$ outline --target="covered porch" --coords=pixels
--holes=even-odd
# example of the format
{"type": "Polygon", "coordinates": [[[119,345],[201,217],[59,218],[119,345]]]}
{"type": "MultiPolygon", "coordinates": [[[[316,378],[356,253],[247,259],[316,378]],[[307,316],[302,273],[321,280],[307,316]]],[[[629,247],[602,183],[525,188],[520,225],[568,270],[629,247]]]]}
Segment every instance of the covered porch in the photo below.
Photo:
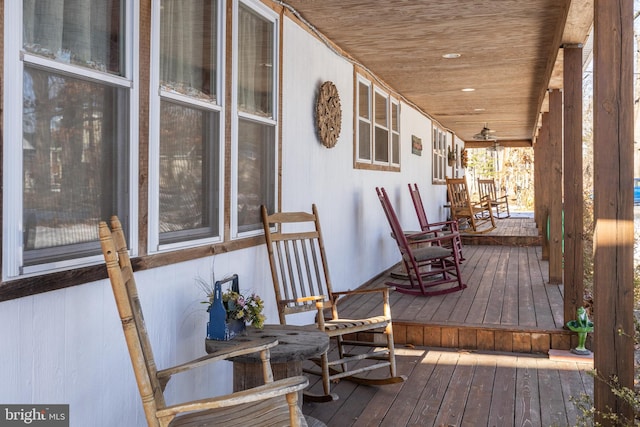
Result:
{"type": "MultiPolygon", "coordinates": [[[[467,288],[463,291],[429,297],[417,297],[397,292],[390,293],[397,355],[398,372],[408,378],[405,383],[374,387],[342,381],[333,388],[341,399],[328,403],[304,403],[303,413],[331,426],[438,426],[461,425],[514,426],[573,426],[582,414],[574,402],[584,395],[593,396],[593,377],[586,372],[593,369],[593,359],[571,355],[566,351],[577,345],[577,337],[563,327],[563,284],[549,284],[548,261],[542,259],[542,250],[532,216],[515,214],[512,218],[497,221],[498,228],[484,235],[475,235],[464,245],[462,271],[467,288]]],[[[344,301],[340,311],[342,316],[357,318],[370,315],[380,309],[365,294],[344,301]]],[[[397,268],[393,268],[363,286],[369,288],[383,286],[397,268]]],[[[310,388],[319,390],[322,384],[316,383],[310,388]]]]}

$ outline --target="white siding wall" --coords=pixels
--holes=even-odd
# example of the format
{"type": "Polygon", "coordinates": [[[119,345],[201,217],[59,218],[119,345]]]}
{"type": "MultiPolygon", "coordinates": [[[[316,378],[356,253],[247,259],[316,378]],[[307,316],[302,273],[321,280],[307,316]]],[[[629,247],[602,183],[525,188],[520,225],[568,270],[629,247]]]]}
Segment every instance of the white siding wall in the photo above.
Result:
{"type": "MultiPolygon", "coordinates": [[[[312,202],[317,204],[323,226],[334,286],[339,290],[354,288],[400,260],[375,192],[375,186],[385,186],[405,228],[417,228],[417,222],[407,187],[408,183],[418,182],[430,220],[442,220],[446,214],[442,207],[446,199],[444,186],[431,186],[431,122],[406,104],[401,105],[401,173],[360,170],[353,169],[353,67],[302,29],[285,19],[284,42],[282,206],[284,210],[310,210],[312,202]],[[329,150],[319,143],[314,128],[314,106],[317,88],[325,80],[332,80],[339,89],[343,112],[342,130],[336,147],[329,150]],[[423,142],[422,157],[411,154],[411,135],[417,135],[423,142]]],[[[70,404],[71,426],[141,426],[146,424],[108,280],[56,291],[0,303],[0,403],[70,404]]],[[[262,246],[205,259],[135,273],[158,368],[162,368],[203,355],[207,316],[201,301],[203,296],[194,279],[198,277],[209,278],[213,262],[218,279],[238,272],[241,290],[255,290],[266,299],[268,322],[278,323],[265,251],[262,246]]],[[[177,377],[168,384],[169,403],[230,391],[232,383],[231,364],[224,362],[217,366],[177,377]]]]}

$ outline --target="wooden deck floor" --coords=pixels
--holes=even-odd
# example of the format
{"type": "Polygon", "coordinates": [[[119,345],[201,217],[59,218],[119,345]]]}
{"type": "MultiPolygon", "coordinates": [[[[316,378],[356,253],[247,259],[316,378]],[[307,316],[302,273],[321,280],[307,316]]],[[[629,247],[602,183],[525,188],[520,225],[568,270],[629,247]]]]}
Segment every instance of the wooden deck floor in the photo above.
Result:
{"type": "MultiPolygon", "coordinates": [[[[482,244],[481,236],[472,236],[472,243],[465,242],[462,274],[468,287],[464,291],[433,297],[418,297],[392,292],[391,299],[399,373],[409,378],[404,384],[371,387],[342,381],[333,387],[341,400],[329,403],[304,403],[304,413],[332,426],[574,426],[580,414],[571,400],[585,393],[592,396],[592,378],[586,372],[592,369],[592,362],[561,361],[547,357],[549,350],[567,350],[576,344],[575,336],[562,328],[563,314],[562,285],[548,285],[548,263],[541,259],[541,248],[532,241],[517,240],[515,235],[534,237],[533,219],[517,217],[498,221],[498,229],[482,237],[491,239],[490,243],[482,244]]],[[[343,317],[362,317],[382,309],[365,296],[345,300],[340,310],[343,317]]],[[[379,287],[391,279],[387,272],[364,287],[379,287]]],[[[315,391],[319,392],[320,383],[314,383],[315,391]]]]}
{"type": "MultiPolygon", "coordinates": [[[[521,426],[575,426],[581,414],[574,402],[584,395],[592,395],[593,379],[587,372],[593,368],[591,364],[555,361],[539,356],[528,354],[459,351],[439,348],[409,348],[403,345],[397,349],[398,372],[409,377],[405,383],[382,386],[366,386],[343,380],[332,388],[340,396],[339,400],[327,403],[303,403],[303,413],[324,423],[329,427],[360,426],[364,427],[379,426],[399,427],[406,426],[487,426],[498,427],[521,426]]],[[[320,383],[314,383],[312,390],[321,392],[320,383]]]]}
{"type": "MultiPolygon", "coordinates": [[[[428,297],[416,297],[396,292],[391,293],[391,305],[396,343],[405,344],[469,349],[545,353],[550,349],[568,350],[576,344],[574,335],[563,328],[563,285],[548,284],[548,262],[541,259],[541,246],[509,246],[513,236],[499,229],[490,234],[492,245],[465,244],[463,250],[465,261],[461,264],[463,278],[468,287],[462,291],[444,295],[428,297]]],[[[381,311],[380,304],[375,304],[376,295],[367,295],[343,301],[340,311],[343,317],[364,317],[381,311]]],[[[499,227],[505,225],[507,229],[531,233],[533,222],[532,218],[510,219],[498,221],[499,227]],[[517,222],[520,226],[514,227],[512,222],[517,222]]],[[[363,287],[379,287],[388,282],[402,282],[392,278],[387,272],[363,287]]]]}

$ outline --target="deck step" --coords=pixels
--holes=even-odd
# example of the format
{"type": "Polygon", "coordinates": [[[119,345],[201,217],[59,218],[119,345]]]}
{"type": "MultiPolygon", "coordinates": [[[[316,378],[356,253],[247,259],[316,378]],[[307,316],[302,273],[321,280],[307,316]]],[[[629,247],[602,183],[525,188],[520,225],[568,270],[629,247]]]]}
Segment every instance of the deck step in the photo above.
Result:
{"type": "MultiPolygon", "coordinates": [[[[500,327],[491,327],[487,325],[470,326],[466,325],[436,325],[409,323],[400,321],[394,321],[394,342],[398,345],[407,345],[452,348],[464,350],[475,350],[526,353],[547,353],[551,350],[568,350],[578,345],[578,339],[576,334],[564,329],[546,330],[500,327]]],[[[586,347],[590,347],[589,336],[586,347]]]]}
{"type": "MultiPolygon", "coordinates": [[[[578,338],[576,334],[568,330],[561,329],[553,330],[528,329],[481,325],[476,326],[462,325],[441,325],[419,324],[411,322],[393,321],[394,342],[397,347],[415,347],[422,346],[458,349],[462,351],[469,350],[540,354],[546,354],[553,350],[568,351],[578,345],[578,338]]],[[[371,342],[379,341],[382,345],[384,337],[379,334],[374,334],[364,332],[350,338],[371,342]]],[[[591,349],[591,338],[589,334],[585,346],[591,349]]]]}
{"type": "Polygon", "coordinates": [[[461,234],[463,245],[492,245],[515,246],[542,246],[542,236],[500,236],[488,234],[487,235],[479,234],[461,234]]]}
{"type": "Polygon", "coordinates": [[[497,229],[484,233],[471,233],[461,230],[463,245],[492,245],[515,246],[538,246],[542,245],[542,237],[533,218],[527,215],[514,213],[510,218],[496,220],[497,229]]]}

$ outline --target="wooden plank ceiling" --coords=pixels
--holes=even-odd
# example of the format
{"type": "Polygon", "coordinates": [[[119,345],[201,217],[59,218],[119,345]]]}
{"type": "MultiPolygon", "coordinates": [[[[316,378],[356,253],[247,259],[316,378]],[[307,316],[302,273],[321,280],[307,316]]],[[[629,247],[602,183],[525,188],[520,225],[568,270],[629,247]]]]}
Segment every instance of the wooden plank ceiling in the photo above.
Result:
{"type": "Polygon", "coordinates": [[[383,2],[378,0],[287,0],[282,3],[357,62],[369,70],[408,101],[473,146],[474,137],[486,123],[503,145],[530,145],[536,134],[540,112],[546,108],[545,99],[548,88],[562,88],[561,45],[585,43],[593,20],[593,0],[408,0],[383,2]],[[457,59],[447,59],[442,56],[449,53],[461,54],[457,59]],[[462,92],[463,88],[474,88],[472,92],[462,92]]]}

